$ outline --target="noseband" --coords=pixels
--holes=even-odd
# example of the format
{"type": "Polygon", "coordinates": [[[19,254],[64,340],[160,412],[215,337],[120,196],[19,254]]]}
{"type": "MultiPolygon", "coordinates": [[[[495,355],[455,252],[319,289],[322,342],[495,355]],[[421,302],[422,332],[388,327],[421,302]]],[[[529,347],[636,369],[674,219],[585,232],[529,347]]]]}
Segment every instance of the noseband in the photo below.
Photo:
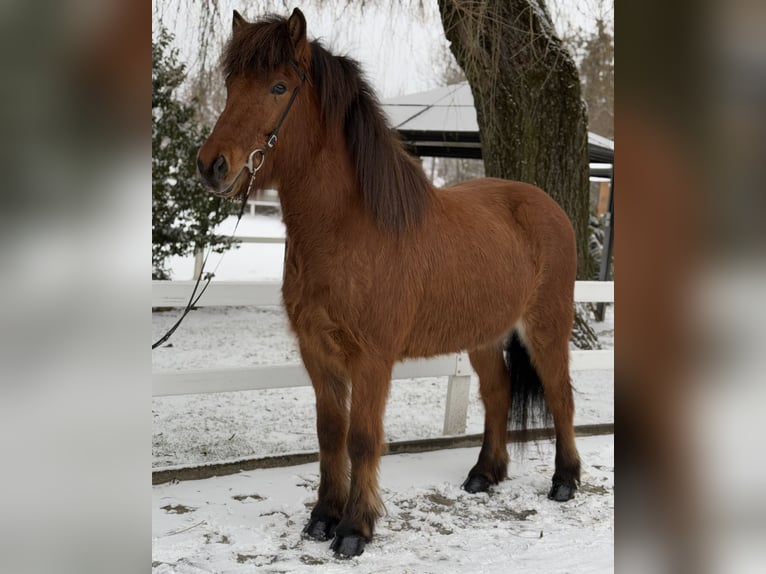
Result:
{"type": "Polygon", "coordinates": [[[250,192],[254,182],[256,173],[260,170],[264,163],[266,154],[274,148],[278,140],[278,133],[290,110],[306,77],[305,75],[295,63],[291,62],[290,64],[297,74],[301,81],[295,88],[286,107],[269,137],[264,148],[257,148],[250,152],[248,159],[243,168],[248,170],[251,175],[247,190],[245,194],[245,198],[249,197],[250,192]]]}

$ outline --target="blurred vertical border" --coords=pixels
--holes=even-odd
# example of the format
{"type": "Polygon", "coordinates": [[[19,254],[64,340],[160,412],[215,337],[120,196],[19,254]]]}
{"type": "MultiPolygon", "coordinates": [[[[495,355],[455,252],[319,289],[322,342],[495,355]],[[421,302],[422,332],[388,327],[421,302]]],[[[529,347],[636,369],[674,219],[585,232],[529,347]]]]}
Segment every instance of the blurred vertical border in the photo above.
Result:
{"type": "Polygon", "coordinates": [[[618,572],[756,572],[766,564],[766,487],[764,483],[766,436],[761,427],[766,403],[766,228],[763,223],[766,201],[764,141],[766,120],[766,4],[754,0],[649,2],[620,5],[616,13],[617,70],[616,101],[616,284],[620,315],[616,351],[617,472],[620,484],[616,509],[616,561],[618,572]]]}
{"type": "Polygon", "coordinates": [[[3,486],[0,490],[0,572],[34,572],[111,573],[148,571],[151,562],[150,465],[151,428],[150,335],[150,68],[151,6],[132,2],[87,0],[35,3],[10,0],[0,8],[0,36],[3,77],[0,87],[2,185],[0,310],[2,329],[0,347],[0,414],[3,486]]]}

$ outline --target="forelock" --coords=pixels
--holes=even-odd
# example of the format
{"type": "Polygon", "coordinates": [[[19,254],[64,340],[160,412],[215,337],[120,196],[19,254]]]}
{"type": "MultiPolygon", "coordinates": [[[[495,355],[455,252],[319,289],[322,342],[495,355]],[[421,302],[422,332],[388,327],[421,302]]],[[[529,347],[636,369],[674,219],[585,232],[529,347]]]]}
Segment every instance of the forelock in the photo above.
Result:
{"type": "Polygon", "coordinates": [[[225,76],[243,74],[248,72],[255,73],[268,73],[273,72],[294,61],[295,57],[293,44],[290,37],[287,19],[277,16],[268,16],[254,23],[242,24],[235,29],[223,52],[222,61],[222,66],[225,76]]]}

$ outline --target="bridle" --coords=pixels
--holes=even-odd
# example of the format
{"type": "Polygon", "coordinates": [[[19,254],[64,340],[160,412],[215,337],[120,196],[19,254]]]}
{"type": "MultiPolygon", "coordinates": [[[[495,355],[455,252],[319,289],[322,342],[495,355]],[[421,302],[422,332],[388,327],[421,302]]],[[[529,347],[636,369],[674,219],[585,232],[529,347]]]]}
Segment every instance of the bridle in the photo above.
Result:
{"type": "MultiPolygon", "coordinates": [[[[278,140],[278,133],[290,110],[297,97],[299,91],[306,79],[305,73],[299,68],[295,62],[289,62],[300,79],[300,83],[294,89],[287,105],[274,128],[270,134],[264,147],[255,149],[248,154],[248,159],[235,179],[235,184],[244,170],[248,170],[251,175],[247,190],[243,196],[238,217],[230,238],[233,239],[244,212],[257,172],[262,168],[267,154],[274,148],[278,140]],[[257,159],[257,164],[253,162],[257,159]]],[[[215,274],[222,258],[218,262],[213,272],[205,274],[205,283],[199,293],[197,293],[211,248],[209,248],[205,256],[198,276],[188,302],[181,316],[161,338],[152,344],[152,350],[166,342],[180,325],[186,316],[195,306],[206,290],[215,274]]]]}
{"type": "Polygon", "coordinates": [[[246,169],[251,174],[249,183],[244,197],[248,198],[254,182],[256,174],[262,167],[265,160],[266,154],[274,148],[278,140],[278,133],[290,110],[302,86],[306,79],[305,73],[299,68],[295,62],[290,62],[290,64],[300,79],[300,83],[295,87],[287,104],[275,127],[270,134],[263,148],[257,148],[251,151],[246,162],[235,179],[235,183],[246,169]]]}

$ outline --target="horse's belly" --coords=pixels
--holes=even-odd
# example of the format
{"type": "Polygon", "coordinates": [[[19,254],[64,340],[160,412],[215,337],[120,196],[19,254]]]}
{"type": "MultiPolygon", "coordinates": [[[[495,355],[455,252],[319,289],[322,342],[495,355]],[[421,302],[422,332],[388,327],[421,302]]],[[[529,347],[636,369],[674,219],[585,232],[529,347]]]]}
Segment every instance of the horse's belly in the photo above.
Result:
{"type": "Polygon", "coordinates": [[[523,313],[521,299],[507,297],[503,291],[491,291],[484,288],[470,289],[444,294],[436,293],[426,297],[419,309],[403,353],[403,357],[422,357],[473,349],[500,340],[506,336],[523,313]]]}

